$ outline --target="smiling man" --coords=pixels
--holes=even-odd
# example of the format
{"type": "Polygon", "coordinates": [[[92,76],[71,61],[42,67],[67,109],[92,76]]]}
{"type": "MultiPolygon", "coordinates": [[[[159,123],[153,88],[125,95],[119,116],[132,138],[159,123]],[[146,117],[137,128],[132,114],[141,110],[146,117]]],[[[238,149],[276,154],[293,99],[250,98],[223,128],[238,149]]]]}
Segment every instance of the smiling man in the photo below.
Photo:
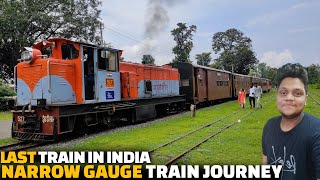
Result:
{"type": "Polygon", "coordinates": [[[277,108],[281,115],[282,116],[275,117],[269,120],[264,127],[262,138],[262,147],[263,151],[262,162],[263,164],[282,165],[281,179],[288,180],[320,180],[320,119],[303,112],[304,107],[306,104],[308,88],[308,80],[307,71],[299,64],[294,64],[288,63],[279,68],[277,75],[277,108]]]}

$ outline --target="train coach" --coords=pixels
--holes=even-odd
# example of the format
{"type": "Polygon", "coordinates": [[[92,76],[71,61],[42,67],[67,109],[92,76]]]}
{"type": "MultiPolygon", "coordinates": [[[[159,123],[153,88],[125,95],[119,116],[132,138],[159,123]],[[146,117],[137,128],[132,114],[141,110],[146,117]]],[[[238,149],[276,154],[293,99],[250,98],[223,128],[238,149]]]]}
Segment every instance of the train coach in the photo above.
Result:
{"type": "Polygon", "coordinates": [[[8,103],[13,112],[12,131],[12,137],[21,140],[46,141],[54,141],[63,135],[73,132],[83,133],[86,128],[101,125],[112,126],[116,123],[122,121],[130,122],[141,121],[171,110],[176,110],[184,107],[185,97],[179,94],[179,71],[168,65],[162,66],[151,66],[131,63],[119,62],[122,51],[90,44],[72,41],[61,38],[54,38],[49,40],[45,40],[36,44],[32,47],[26,47],[22,53],[20,61],[14,68],[15,76],[17,99],[8,103]]]}
{"type": "Polygon", "coordinates": [[[214,103],[214,101],[228,99],[237,97],[240,90],[244,88],[248,95],[250,86],[256,83],[261,86],[264,92],[270,91],[271,86],[270,81],[271,80],[234,73],[227,71],[208,67],[204,66],[196,65],[189,63],[179,62],[169,64],[171,65],[179,70],[180,76],[180,94],[186,94],[186,104],[200,104],[198,105],[214,103]]]}
{"type": "Polygon", "coordinates": [[[231,87],[232,85],[231,72],[227,71],[220,70],[198,65],[194,65],[189,63],[177,62],[179,63],[173,63],[169,65],[171,65],[179,70],[180,76],[180,94],[186,94],[186,102],[189,104],[200,104],[222,99],[227,98],[232,98],[232,91],[231,87]]]}

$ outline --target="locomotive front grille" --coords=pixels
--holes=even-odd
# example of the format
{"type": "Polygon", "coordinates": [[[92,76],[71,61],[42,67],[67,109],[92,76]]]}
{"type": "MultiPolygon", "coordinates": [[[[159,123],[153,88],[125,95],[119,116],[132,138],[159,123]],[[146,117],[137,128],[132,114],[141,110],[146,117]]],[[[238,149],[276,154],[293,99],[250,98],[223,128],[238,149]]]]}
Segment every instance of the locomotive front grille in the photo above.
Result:
{"type": "Polygon", "coordinates": [[[26,132],[12,131],[12,138],[13,138],[24,141],[53,141],[55,140],[53,135],[51,135],[39,133],[26,132]]]}

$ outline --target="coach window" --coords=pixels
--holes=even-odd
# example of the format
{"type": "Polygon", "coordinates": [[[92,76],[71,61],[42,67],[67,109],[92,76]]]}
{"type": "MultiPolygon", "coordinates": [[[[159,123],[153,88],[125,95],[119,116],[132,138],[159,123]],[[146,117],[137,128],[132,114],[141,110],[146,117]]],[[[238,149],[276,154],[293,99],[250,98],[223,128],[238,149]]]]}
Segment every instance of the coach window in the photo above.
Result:
{"type": "Polygon", "coordinates": [[[79,54],[79,51],[72,45],[74,44],[62,44],[61,48],[62,54],[62,59],[74,59],[78,58],[79,54]]]}
{"type": "Polygon", "coordinates": [[[189,86],[189,79],[181,79],[181,86],[189,86]]]}
{"type": "Polygon", "coordinates": [[[147,93],[151,93],[152,91],[152,85],[150,80],[146,80],[145,83],[145,92],[147,93]]]}

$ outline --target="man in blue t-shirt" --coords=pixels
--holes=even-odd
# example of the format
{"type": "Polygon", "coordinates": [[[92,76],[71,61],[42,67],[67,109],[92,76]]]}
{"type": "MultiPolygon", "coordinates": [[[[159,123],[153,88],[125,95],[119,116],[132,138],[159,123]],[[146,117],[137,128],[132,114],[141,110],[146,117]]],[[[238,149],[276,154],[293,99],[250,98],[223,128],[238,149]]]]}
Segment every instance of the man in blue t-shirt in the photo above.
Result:
{"type": "Polygon", "coordinates": [[[306,103],[308,88],[307,86],[308,78],[306,70],[299,64],[294,64],[288,63],[279,68],[277,75],[277,107],[282,116],[275,117],[269,120],[264,127],[262,138],[262,147],[263,151],[262,162],[263,164],[282,165],[282,171],[280,175],[281,179],[288,180],[320,180],[320,119],[302,111],[306,103]]]}

